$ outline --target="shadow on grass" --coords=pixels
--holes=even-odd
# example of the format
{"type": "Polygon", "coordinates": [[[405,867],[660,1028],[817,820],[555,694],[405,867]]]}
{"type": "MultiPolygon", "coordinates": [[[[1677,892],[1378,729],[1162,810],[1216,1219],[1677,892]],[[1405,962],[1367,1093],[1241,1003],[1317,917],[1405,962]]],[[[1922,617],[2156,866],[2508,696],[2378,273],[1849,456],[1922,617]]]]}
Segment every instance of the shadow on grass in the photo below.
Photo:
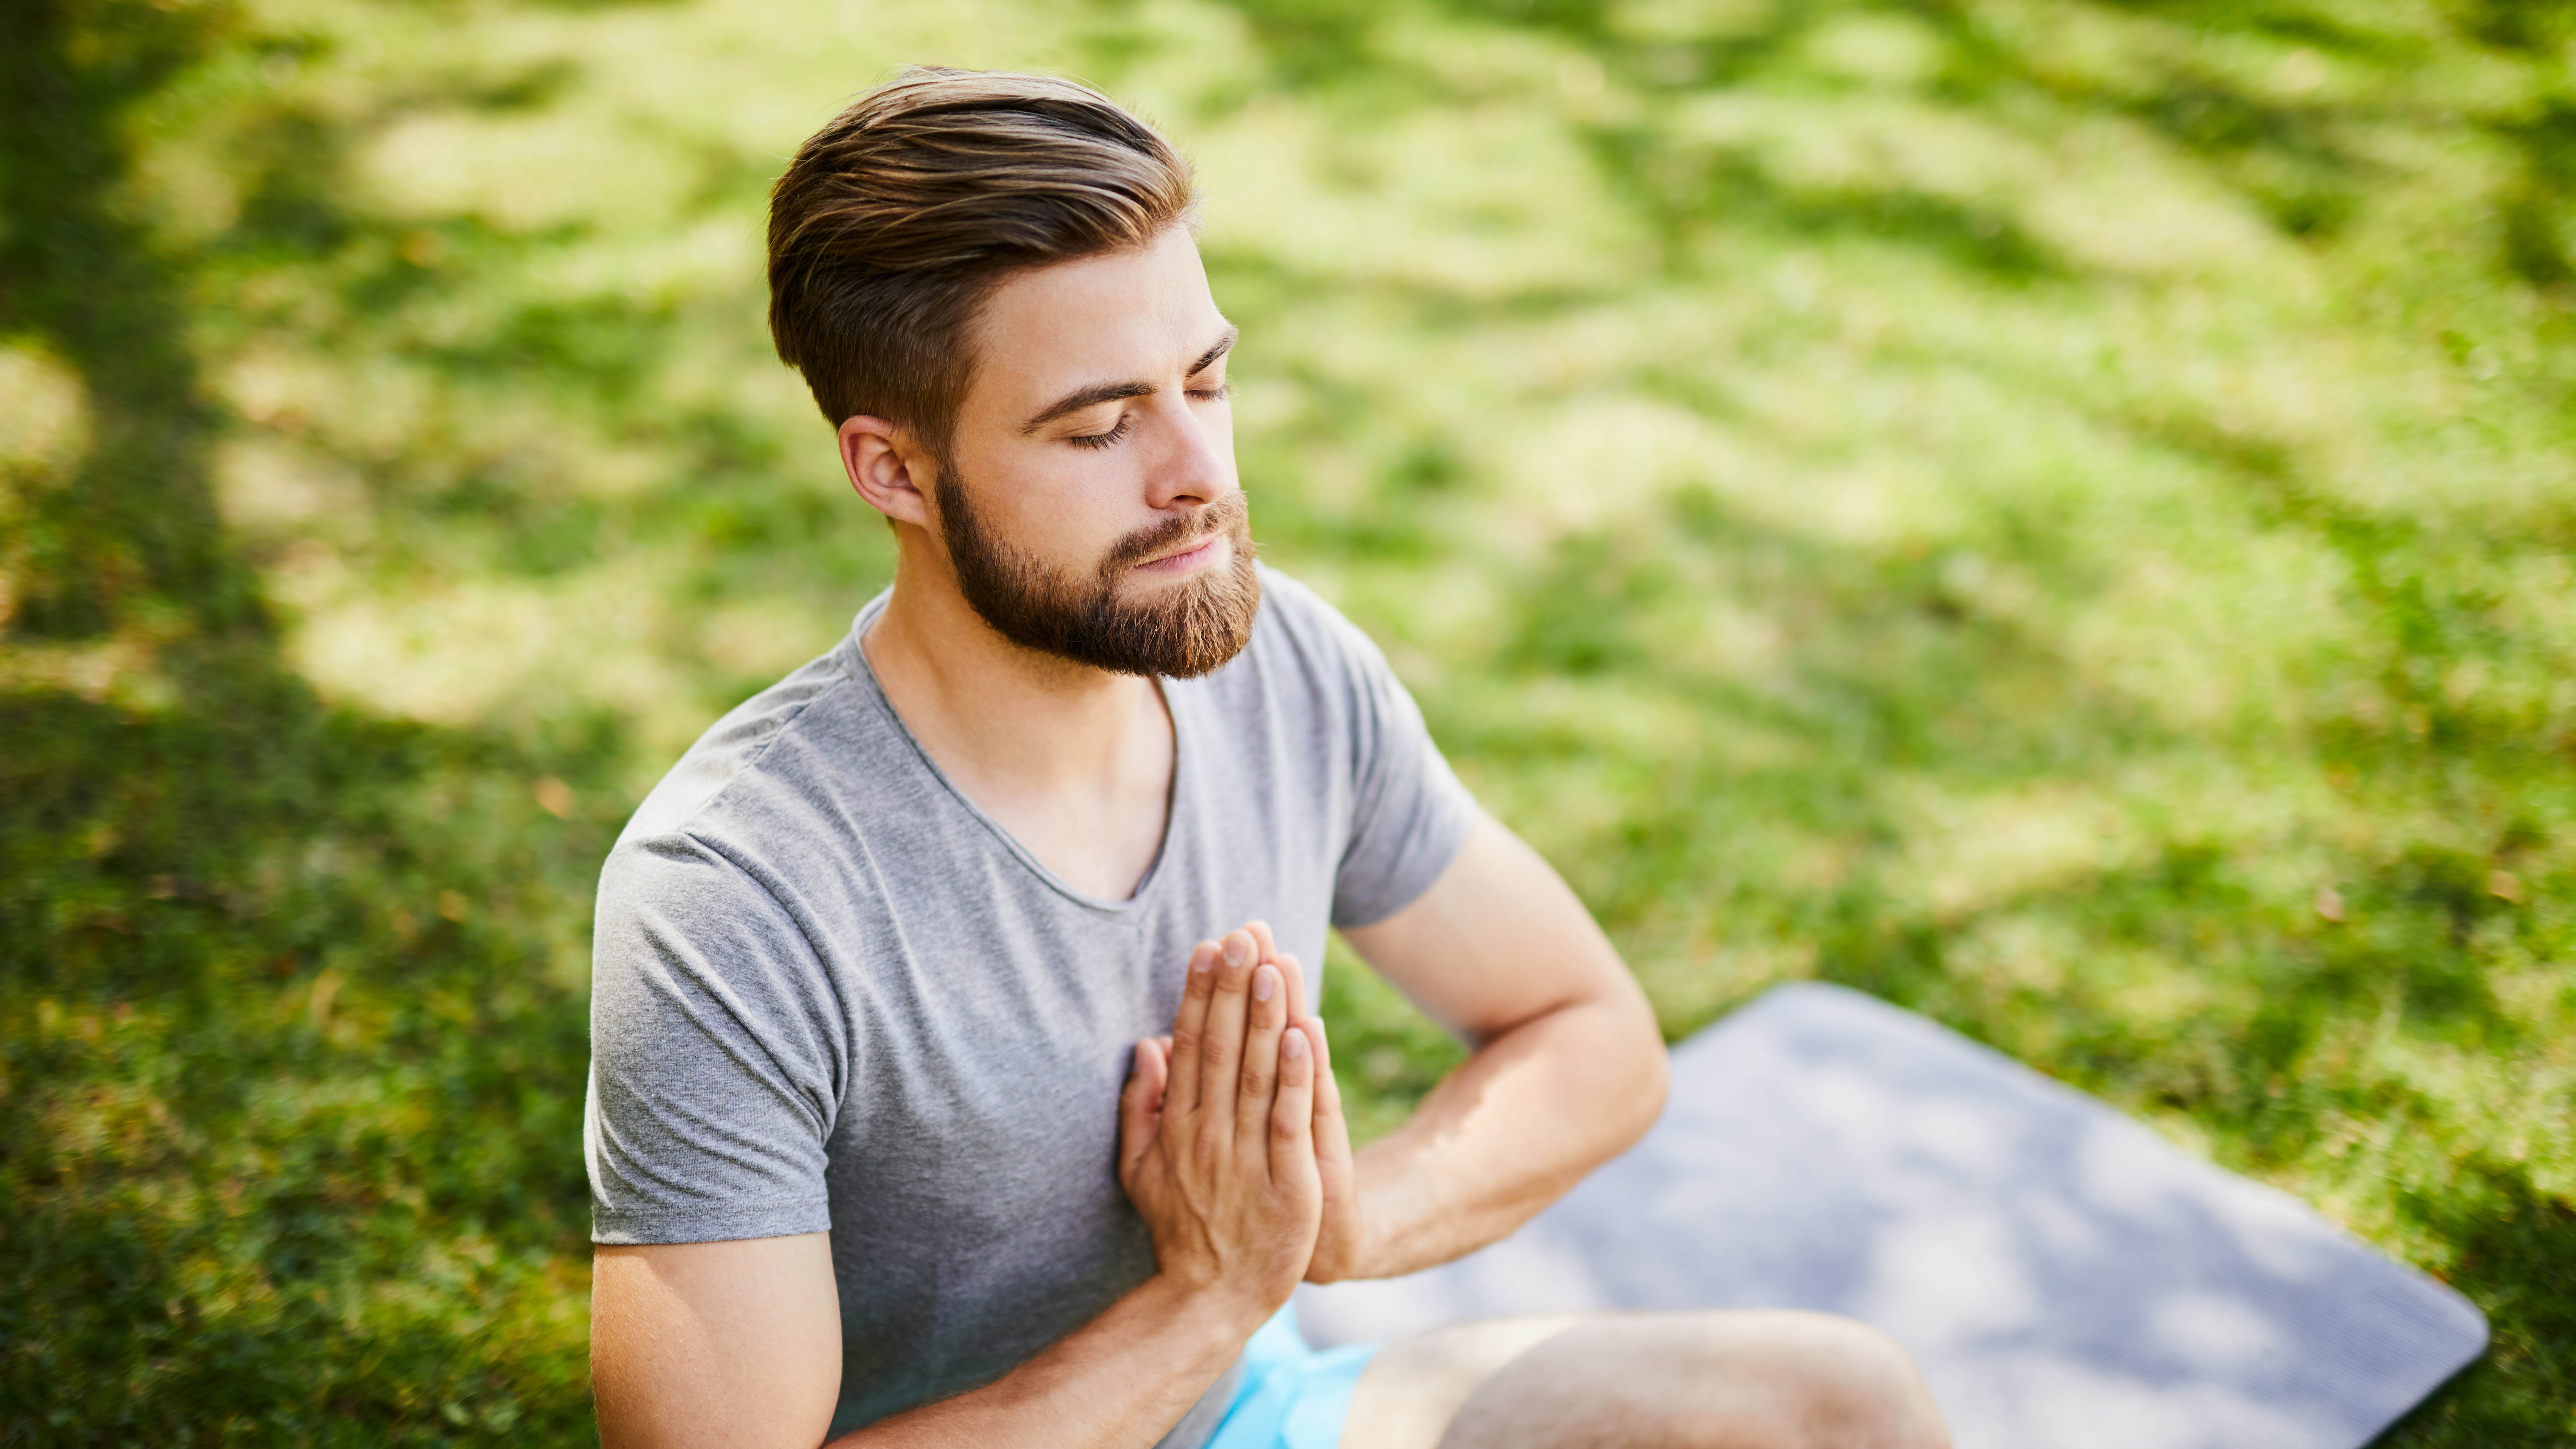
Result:
{"type": "MultiPolygon", "coordinates": [[[[581,890],[615,820],[603,774],[620,741],[598,720],[522,741],[379,720],[327,705],[284,668],[255,577],[228,540],[209,493],[207,460],[224,420],[204,397],[184,329],[185,270],[156,253],[123,204],[128,161],[118,139],[129,107],[228,39],[239,19],[219,10],[5,0],[0,51],[0,334],[42,345],[78,376],[95,438],[75,477],[19,501],[30,523],[5,641],[18,656],[67,666],[20,675],[0,695],[0,1024],[9,1088],[0,1098],[0,1443],[277,1442],[369,1444],[589,1436],[580,1351],[585,1197],[576,1150],[585,1027],[578,975],[549,931],[561,894],[581,890]]],[[[269,245],[331,245],[340,234],[319,194],[263,220],[269,245]]]]}
{"type": "Polygon", "coordinates": [[[2576,1371],[2563,1346],[2576,1340],[2576,1205],[2536,1187],[2526,1166],[2477,1162],[2465,1165],[2453,1190],[2409,1205],[2434,1232],[2458,1246],[2460,1257],[2449,1281],[2481,1305],[2489,1317],[2493,1336],[2487,1354],[2440,1389],[2378,1441],[2385,1449],[2414,1444],[2537,1446],[2565,1443],[2563,1432],[2548,1426],[2567,1423],[2568,1402],[2576,1399],[2576,1371]]]}

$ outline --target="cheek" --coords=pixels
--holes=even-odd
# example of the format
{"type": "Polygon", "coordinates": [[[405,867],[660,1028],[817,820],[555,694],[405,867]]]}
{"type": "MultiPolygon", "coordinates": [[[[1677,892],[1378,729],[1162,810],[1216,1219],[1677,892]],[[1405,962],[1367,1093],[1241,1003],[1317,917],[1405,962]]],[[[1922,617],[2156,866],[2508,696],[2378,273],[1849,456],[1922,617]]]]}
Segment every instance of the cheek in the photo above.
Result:
{"type": "Polygon", "coordinates": [[[1121,450],[1104,450],[1101,456],[1066,448],[1016,459],[1020,467],[984,475],[999,485],[978,490],[978,509],[1004,537],[1021,550],[1060,567],[1084,572],[1135,527],[1136,484],[1132,462],[1118,456],[1121,450]]]}

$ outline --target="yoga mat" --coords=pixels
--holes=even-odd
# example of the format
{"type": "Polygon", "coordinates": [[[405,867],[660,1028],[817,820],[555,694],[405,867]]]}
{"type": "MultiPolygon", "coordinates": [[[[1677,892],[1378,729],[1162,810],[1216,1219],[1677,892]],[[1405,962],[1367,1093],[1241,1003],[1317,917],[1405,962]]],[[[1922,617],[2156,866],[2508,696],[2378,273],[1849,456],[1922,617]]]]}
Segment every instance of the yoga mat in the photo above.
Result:
{"type": "Polygon", "coordinates": [[[1460,1319],[1563,1310],[1783,1307],[1838,1311],[1880,1327],[1913,1352],[1962,1449],[2358,1449],[2485,1348],[2484,1318],[2457,1292],[2360,1244],[2290,1197],[2190,1157],[2113,1109],[1915,1015],[1846,989],[1807,982],[1779,987],[1674,1050],[1671,1102],[1648,1136],[1511,1237],[1456,1262],[1407,1277],[1300,1289],[1299,1322],[1318,1346],[1395,1337],[1460,1319]]]}

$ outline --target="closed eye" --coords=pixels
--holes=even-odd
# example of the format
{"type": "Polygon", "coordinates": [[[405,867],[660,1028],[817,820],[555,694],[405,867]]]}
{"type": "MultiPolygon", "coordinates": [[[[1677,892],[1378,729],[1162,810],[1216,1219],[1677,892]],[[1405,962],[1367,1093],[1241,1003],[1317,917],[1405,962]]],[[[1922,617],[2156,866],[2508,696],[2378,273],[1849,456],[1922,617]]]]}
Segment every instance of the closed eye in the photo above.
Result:
{"type": "Polygon", "coordinates": [[[1122,413],[1115,425],[1107,431],[1094,434],[1069,435],[1064,440],[1078,447],[1097,449],[1110,447],[1122,440],[1130,432],[1132,415],[1122,413]]]}

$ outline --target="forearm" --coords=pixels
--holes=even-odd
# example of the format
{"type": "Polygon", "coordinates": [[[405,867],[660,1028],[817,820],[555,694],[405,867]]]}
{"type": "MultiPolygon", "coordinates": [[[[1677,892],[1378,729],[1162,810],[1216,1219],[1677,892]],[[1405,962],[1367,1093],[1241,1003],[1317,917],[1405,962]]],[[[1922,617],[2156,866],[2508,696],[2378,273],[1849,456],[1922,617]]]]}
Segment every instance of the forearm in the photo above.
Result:
{"type": "Polygon", "coordinates": [[[1666,1066],[1659,1035],[1641,999],[1626,993],[1572,1003],[1527,1022],[1487,1043],[1434,1089],[1408,1123],[1356,1155],[1361,1243],[1346,1277],[1390,1277],[1451,1260],[1509,1234],[1599,1165],[1627,1148],[1651,1125],[1664,1099],[1666,1066]]]}
{"type": "Polygon", "coordinates": [[[1181,1289],[1159,1276],[1127,1294],[1083,1328],[981,1389],[895,1415],[833,1441],[831,1449],[913,1449],[917,1446],[1042,1446],[1046,1449],[1141,1449],[1152,1444],[1189,1409],[1237,1356],[1262,1319],[1256,1308],[1181,1289]]]}

